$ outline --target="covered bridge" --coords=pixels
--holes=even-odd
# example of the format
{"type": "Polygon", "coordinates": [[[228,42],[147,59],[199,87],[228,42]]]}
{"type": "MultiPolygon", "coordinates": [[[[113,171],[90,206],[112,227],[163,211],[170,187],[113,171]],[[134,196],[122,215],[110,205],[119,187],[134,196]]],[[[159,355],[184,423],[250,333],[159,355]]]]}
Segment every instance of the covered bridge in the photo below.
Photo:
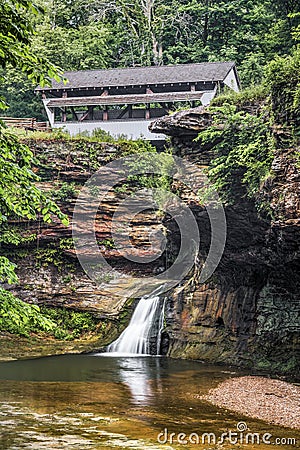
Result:
{"type": "Polygon", "coordinates": [[[140,67],[133,68],[68,72],[63,75],[68,79],[67,83],[53,81],[51,87],[37,87],[36,92],[41,93],[51,127],[65,127],[71,135],[84,131],[91,132],[99,127],[115,136],[124,135],[134,139],[142,136],[147,139],[154,140],[164,139],[163,135],[156,135],[149,132],[148,126],[151,121],[166,114],[171,110],[183,106],[207,105],[220,90],[227,86],[236,91],[240,89],[239,79],[234,62],[213,62],[209,63],[187,64],[164,66],[140,67]]]}

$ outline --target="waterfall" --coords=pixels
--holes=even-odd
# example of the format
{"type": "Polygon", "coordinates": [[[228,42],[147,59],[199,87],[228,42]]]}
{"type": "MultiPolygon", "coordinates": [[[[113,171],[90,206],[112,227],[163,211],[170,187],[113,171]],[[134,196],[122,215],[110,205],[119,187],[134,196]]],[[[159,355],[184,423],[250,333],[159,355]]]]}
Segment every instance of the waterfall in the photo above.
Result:
{"type": "Polygon", "coordinates": [[[143,297],[139,300],[128,326],[116,340],[106,348],[108,353],[149,355],[151,350],[150,347],[150,340],[154,334],[155,335],[156,343],[156,354],[159,354],[161,337],[160,337],[163,326],[164,314],[164,305],[161,307],[159,295],[153,295],[143,297]]]}
{"type": "Polygon", "coordinates": [[[158,325],[158,329],[156,345],[156,354],[159,355],[161,343],[161,338],[162,332],[164,328],[165,309],[165,299],[164,299],[161,311],[159,317],[158,325]]]}

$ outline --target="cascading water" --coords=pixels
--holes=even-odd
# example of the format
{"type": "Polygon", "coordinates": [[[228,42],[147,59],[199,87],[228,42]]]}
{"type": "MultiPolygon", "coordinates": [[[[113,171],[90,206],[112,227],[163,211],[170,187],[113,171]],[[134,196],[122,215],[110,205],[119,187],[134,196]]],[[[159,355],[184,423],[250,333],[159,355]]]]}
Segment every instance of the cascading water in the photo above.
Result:
{"type": "Polygon", "coordinates": [[[119,338],[107,347],[107,352],[117,354],[129,354],[148,355],[151,353],[150,344],[150,335],[155,334],[156,342],[156,354],[159,354],[160,343],[161,337],[161,333],[163,326],[164,306],[161,305],[159,295],[152,294],[151,296],[141,298],[135,310],[128,326],[122,333],[119,338]],[[155,326],[156,328],[155,333],[153,333],[155,326]]]}
{"type": "Polygon", "coordinates": [[[156,351],[157,355],[159,355],[161,344],[161,340],[162,332],[164,328],[165,309],[165,299],[164,299],[159,317],[158,326],[158,330],[156,344],[156,351]]]}

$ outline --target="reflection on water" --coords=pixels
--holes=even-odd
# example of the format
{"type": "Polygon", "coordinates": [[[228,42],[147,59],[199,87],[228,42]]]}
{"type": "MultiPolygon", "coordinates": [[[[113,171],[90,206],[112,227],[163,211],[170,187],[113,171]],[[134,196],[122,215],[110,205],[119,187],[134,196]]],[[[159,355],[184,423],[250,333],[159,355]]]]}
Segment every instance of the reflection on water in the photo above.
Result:
{"type": "MultiPolygon", "coordinates": [[[[170,444],[162,445],[157,442],[157,435],[166,428],[171,432],[200,433],[216,432],[220,434],[228,429],[234,430],[239,420],[246,419],[205,403],[198,398],[221,380],[238,375],[229,368],[222,369],[216,366],[208,366],[199,362],[174,360],[166,358],[146,357],[129,358],[103,357],[94,357],[90,355],[71,355],[22,361],[0,363],[0,450],[38,449],[117,449],[163,449],[192,448],[203,449],[208,447],[204,445],[195,446],[170,444]]],[[[297,437],[297,432],[270,426],[258,421],[247,419],[248,426],[255,432],[269,432],[276,436],[297,437]]],[[[239,448],[250,450],[253,446],[243,445],[239,448]]],[[[260,445],[258,449],[267,450],[269,446],[260,445]]],[[[232,445],[224,445],[222,449],[232,449],[232,445]]],[[[221,447],[210,445],[212,449],[221,447]]]]}
{"type": "Polygon", "coordinates": [[[156,392],[161,392],[162,386],[160,382],[161,376],[161,361],[157,358],[124,358],[119,368],[119,375],[122,382],[129,387],[131,394],[131,398],[133,402],[142,405],[151,405],[151,400],[154,396],[156,392]]]}

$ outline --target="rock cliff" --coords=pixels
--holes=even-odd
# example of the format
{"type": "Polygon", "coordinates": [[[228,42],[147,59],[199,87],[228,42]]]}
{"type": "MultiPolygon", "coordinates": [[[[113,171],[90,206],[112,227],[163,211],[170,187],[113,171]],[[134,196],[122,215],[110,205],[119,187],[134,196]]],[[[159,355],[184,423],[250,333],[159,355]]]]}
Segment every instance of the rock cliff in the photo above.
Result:
{"type": "MultiPolygon", "coordinates": [[[[166,295],[166,312],[162,343],[162,352],[172,357],[182,357],[231,364],[292,374],[299,372],[299,348],[300,314],[299,291],[300,286],[299,265],[299,158],[294,148],[277,150],[272,165],[272,175],[261,187],[259,195],[271,210],[273,218],[260,215],[253,201],[241,193],[233,204],[225,207],[227,223],[227,241],[221,262],[210,279],[203,284],[199,283],[199,274],[210,245],[210,224],[205,208],[191,193],[174,183],[173,187],[189,205],[198,223],[201,236],[201,248],[196,266],[180,284],[166,295]]],[[[112,341],[128,323],[135,290],[131,280],[137,274],[140,279],[161,272],[172,261],[180,242],[180,234],[174,222],[157,211],[149,209],[133,218],[131,242],[147,255],[155,254],[157,250],[155,240],[148,238],[163,232],[167,239],[167,252],[147,265],[127,261],[115,247],[111,234],[111,221],[117,206],[129,192],[130,186],[121,184],[113,188],[102,203],[96,219],[96,236],[99,247],[111,266],[121,271],[132,290],[132,295],[119,296],[119,285],[111,283],[109,295],[106,288],[112,277],[108,269],[100,270],[100,287],[87,277],[77,260],[72,242],[71,227],[66,228],[58,220],[49,225],[40,222],[10,221],[10,228],[15,229],[20,239],[15,245],[2,243],[2,254],[7,254],[17,265],[20,284],[11,288],[16,295],[30,303],[89,312],[106,323],[106,330],[101,339],[95,340],[86,347],[79,345],[80,350],[99,347],[112,341]]],[[[28,139],[27,143],[35,154],[35,171],[42,179],[40,184],[58,203],[63,211],[71,218],[75,202],[80,188],[94,172],[116,158],[130,153],[126,145],[92,142],[86,139],[64,140],[42,140],[28,139]]],[[[193,139],[212,123],[212,117],[203,107],[159,119],[151,125],[152,131],[171,136],[173,153],[190,161],[202,168],[207,166],[214,156],[213,144],[201,145],[193,139]]],[[[108,171],[105,176],[108,181],[112,174],[108,171]]],[[[67,351],[74,351],[70,343],[67,351]]],[[[126,208],[122,213],[126,218],[126,208]]]]}
{"type": "MultiPolygon", "coordinates": [[[[171,293],[168,298],[166,310],[165,350],[169,356],[200,359],[207,361],[232,363],[237,365],[288,373],[299,374],[300,348],[300,304],[299,300],[300,284],[299,266],[300,262],[299,244],[300,240],[299,196],[300,191],[299,152],[293,148],[277,150],[271,168],[271,175],[261,187],[259,195],[262,201],[268,205],[273,218],[261,217],[252,201],[241,194],[232,205],[225,207],[227,222],[227,242],[221,262],[212,277],[205,284],[199,284],[197,267],[192,277],[171,293]]],[[[203,147],[192,139],[200,132],[211,124],[211,118],[204,108],[196,108],[157,120],[150,125],[153,132],[169,134],[175,153],[192,161],[202,167],[208,164],[213,156],[212,148],[203,147]]],[[[198,223],[205,237],[205,218],[202,213],[198,223]]],[[[203,208],[199,205],[194,207],[195,216],[203,208]]],[[[205,252],[201,255],[205,260],[205,252]]]]}
{"type": "MultiPolygon", "coordinates": [[[[107,344],[116,338],[128,323],[134,303],[135,292],[134,277],[137,272],[142,277],[159,270],[164,261],[159,259],[146,265],[125,260],[121,253],[115,248],[111,234],[111,220],[116,209],[124,197],[130,193],[130,187],[121,184],[113,188],[102,202],[96,217],[96,239],[102,253],[113,268],[122,272],[122,287],[127,286],[127,295],[119,295],[120,286],[116,283],[110,283],[112,277],[110,269],[98,267],[98,283],[90,279],[79,264],[74,247],[71,225],[66,228],[55,216],[52,223],[47,224],[42,221],[30,221],[10,218],[8,231],[13,234],[14,242],[2,239],[1,252],[17,265],[16,272],[19,278],[19,284],[4,286],[26,302],[48,307],[61,308],[90,313],[99,320],[101,331],[100,335],[79,341],[56,344],[52,339],[44,345],[39,341],[30,345],[23,345],[23,357],[44,354],[96,349],[107,344]]],[[[131,153],[126,142],[122,145],[118,144],[91,142],[87,139],[70,140],[66,139],[26,139],[26,143],[34,153],[35,163],[33,170],[41,179],[38,186],[55,200],[63,212],[68,215],[71,223],[74,206],[79,192],[86,180],[96,171],[111,161],[131,153]]],[[[163,228],[162,219],[155,211],[148,210],[132,218],[132,231],[131,240],[141,253],[149,256],[157,251],[155,236],[163,228]],[[148,238],[151,233],[151,244],[148,238]]],[[[13,348],[8,352],[9,357],[21,352],[14,350],[14,339],[10,335],[4,346],[13,348]]],[[[108,171],[102,179],[101,189],[105,189],[112,172],[108,171]]],[[[126,206],[118,212],[126,218],[126,206]]],[[[88,211],[81,211],[85,214],[88,222],[88,211]]],[[[7,353],[2,351],[0,357],[7,353]]]]}

